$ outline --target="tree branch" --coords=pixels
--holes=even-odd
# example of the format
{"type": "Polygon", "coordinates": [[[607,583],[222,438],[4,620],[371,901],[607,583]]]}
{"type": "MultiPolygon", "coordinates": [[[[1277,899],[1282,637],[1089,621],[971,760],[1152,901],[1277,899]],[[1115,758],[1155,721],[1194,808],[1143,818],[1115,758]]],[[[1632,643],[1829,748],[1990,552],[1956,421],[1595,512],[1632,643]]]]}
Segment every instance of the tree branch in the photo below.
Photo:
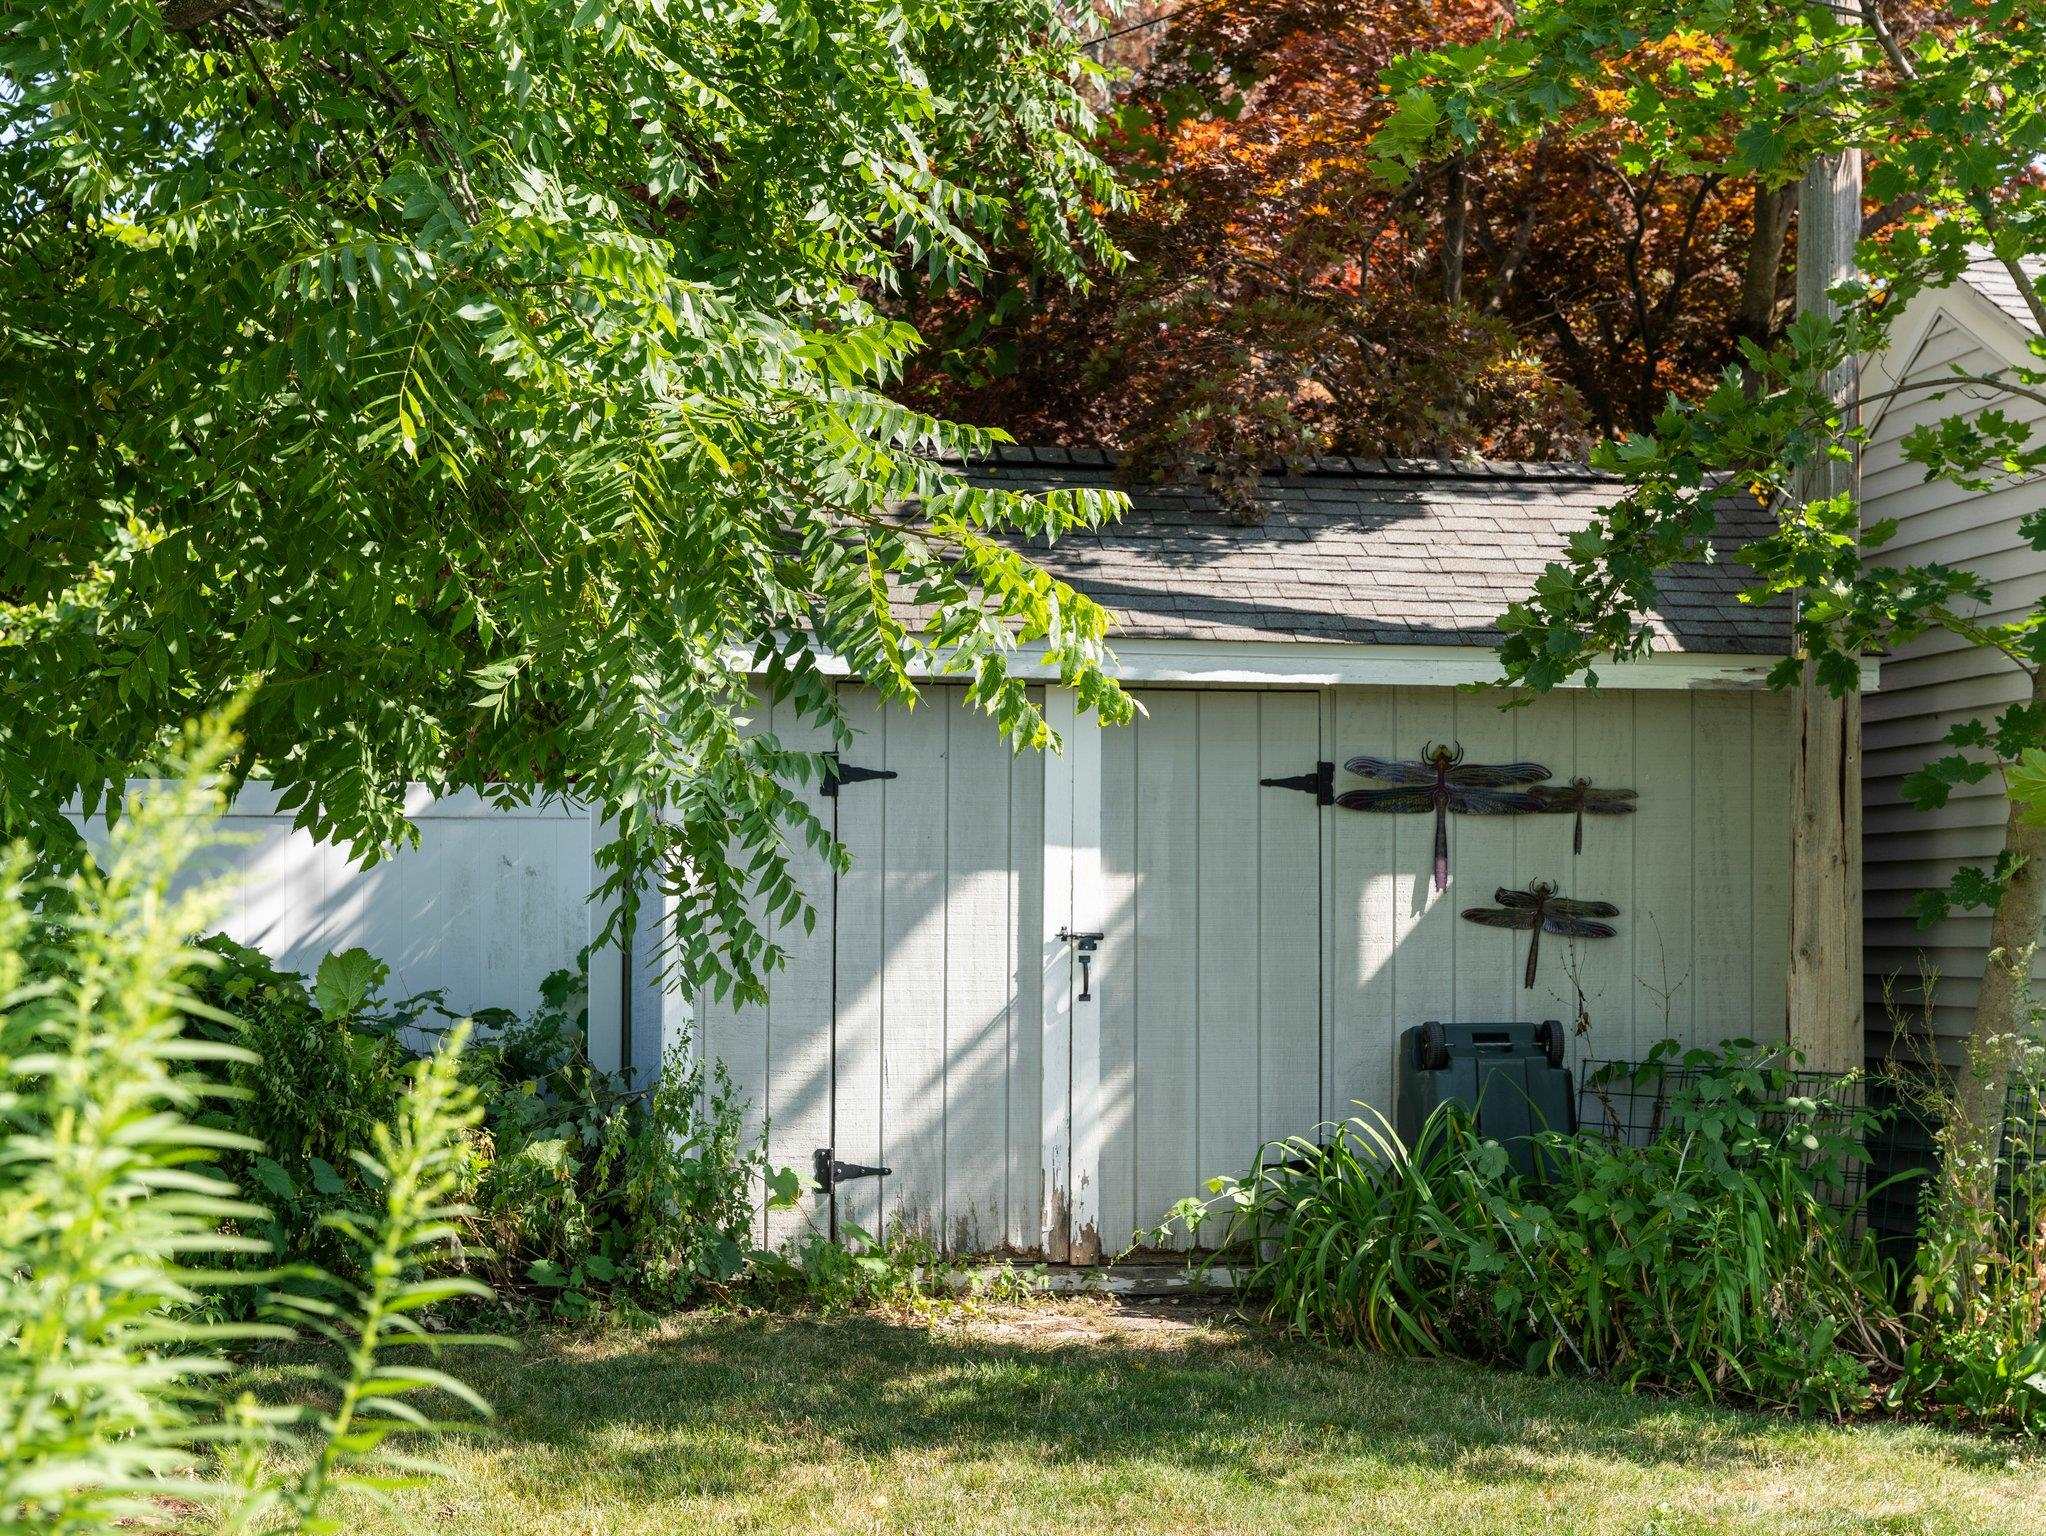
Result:
{"type": "Polygon", "coordinates": [[[1973,386],[1993,389],[2004,394],[2046,406],[2046,389],[2036,388],[2013,382],[1997,374],[1951,374],[1931,379],[1908,381],[1889,389],[1861,396],[1863,405],[1919,391],[1973,386]]]}
{"type": "MultiPolygon", "coordinates": [[[[2042,299],[2032,278],[2017,257],[1996,254],[1995,258],[2009,275],[2031,314],[2036,330],[2046,336],[2046,301],[2042,299]]],[[[1984,192],[1975,192],[1970,197],[1993,253],[1997,251],[1996,237],[2001,221],[1998,205],[1984,192]]]]}
{"type": "Polygon", "coordinates": [[[164,0],[161,10],[163,24],[168,31],[178,32],[193,30],[225,15],[236,8],[242,0],[164,0]]]}
{"type": "Polygon", "coordinates": [[[1909,191],[1864,214],[1859,238],[1868,239],[1918,210],[1924,203],[1923,193],[1909,191]]]}
{"type": "Polygon", "coordinates": [[[1911,81],[1917,79],[1917,70],[1881,13],[1878,0],[1860,0],[1860,10],[1862,18],[1876,40],[1890,66],[1902,80],[1911,81]]]}

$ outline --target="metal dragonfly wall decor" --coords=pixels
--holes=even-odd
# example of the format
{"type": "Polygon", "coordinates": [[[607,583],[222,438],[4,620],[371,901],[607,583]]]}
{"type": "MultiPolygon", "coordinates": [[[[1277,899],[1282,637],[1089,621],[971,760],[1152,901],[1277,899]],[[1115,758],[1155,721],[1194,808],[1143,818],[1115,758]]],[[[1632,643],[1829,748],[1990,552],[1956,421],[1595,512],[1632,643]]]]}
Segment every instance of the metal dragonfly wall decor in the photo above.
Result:
{"type": "Polygon", "coordinates": [[[1531,792],[1539,803],[1539,809],[1546,812],[1574,814],[1573,855],[1581,855],[1583,847],[1584,818],[1587,814],[1609,816],[1633,814],[1637,809],[1637,791],[1629,789],[1595,787],[1587,778],[1577,777],[1564,784],[1538,786],[1531,792]]]}
{"type": "Polygon", "coordinates": [[[1532,761],[1490,765],[1465,763],[1461,744],[1439,745],[1428,743],[1420,760],[1400,761],[1368,756],[1351,757],[1344,765],[1349,772],[1382,781],[1386,787],[1347,790],[1336,797],[1336,804],[1351,810],[1388,813],[1434,813],[1434,888],[1446,891],[1450,872],[1446,813],[1489,815],[1530,814],[1543,808],[1537,797],[1525,788],[1549,777],[1549,769],[1532,761]]]}
{"type": "Polygon", "coordinates": [[[1619,908],[1610,902],[1557,897],[1557,886],[1547,881],[1534,881],[1524,891],[1501,888],[1495,891],[1496,908],[1465,908],[1462,918],[1482,926],[1527,931],[1531,934],[1522,987],[1532,989],[1537,975],[1541,937],[1544,932],[1570,938],[1611,938],[1618,930],[1600,919],[1619,916],[1619,908]]]}

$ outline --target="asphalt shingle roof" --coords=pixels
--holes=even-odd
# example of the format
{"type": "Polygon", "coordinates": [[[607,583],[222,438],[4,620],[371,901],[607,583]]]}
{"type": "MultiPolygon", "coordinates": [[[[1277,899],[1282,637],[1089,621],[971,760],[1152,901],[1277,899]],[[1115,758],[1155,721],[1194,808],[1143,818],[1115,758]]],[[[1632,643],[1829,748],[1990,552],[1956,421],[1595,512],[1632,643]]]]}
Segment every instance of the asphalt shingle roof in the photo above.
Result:
{"type": "MultiPolygon", "coordinates": [[[[1488,646],[1500,639],[1494,621],[1563,551],[1566,539],[1621,493],[1621,484],[1578,465],[1340,460],[1320,460],[1303,473],[1267,475],[1255,494],[1264,519],[1246,527],[1195,487],[1134,487],[1131,509],[1118,524],[1029,549],[1035,561],[1113,611],[1113,637],[1488,646]]],[[[1723,521],[1725,562],[1678,567],[1666,573],[1652,622],[1658,648],[1699,653],[1784,654],[1788,640],[1787,610],[1739,603],[1753,577],[1729,555],[1768,526],[1767,514],[1744,498],[1723,521]]],[[[1013,448],[972,468],[974,479],[1018,489],[1116,485],[1113,467],[1099,451],[1013,448]]]]}
{"type": "MultiPolygon", "coordinates": [[[[2036,329],[2032,313],[2008,269],[1984,251],[1973,258],[1963,274],[1963,280],[2011,317],[2029,333],[2036,329]]],[[[2028,260],[2023,263],[2024,269],[2035,278],[2046,271],[2046,261],[2028,260]]]]}

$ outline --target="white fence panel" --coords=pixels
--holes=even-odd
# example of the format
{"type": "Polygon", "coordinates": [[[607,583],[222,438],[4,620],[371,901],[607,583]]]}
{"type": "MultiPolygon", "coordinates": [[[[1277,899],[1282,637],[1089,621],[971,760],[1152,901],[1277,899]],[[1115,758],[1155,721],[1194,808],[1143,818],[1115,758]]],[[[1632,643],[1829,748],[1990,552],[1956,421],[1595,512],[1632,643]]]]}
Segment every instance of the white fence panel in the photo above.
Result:
{"type": "MultiPolygon", "coordinates": [[[[343,848],[321,843],[294,827],[267,784],[251,784],[238,796],[222,823],[223,841],[189,878],[228,874],[237,884],[221,926],[235,940],[261,950],[281,967],[311,973],[327,952],[359,946],[391,966],[387,994],[396,998],[438,989],[458,1012],[493,1007],[530,1011],[548,972],[574,966],[603,916],[590,900],[595,827],[587,808],[557,803],[500,811],[468,791],[436,800],[421,788],[407,804],[421,840],[367,869],[356,868],[343,848]]],[[[598,1018],[601,987],[593,986],[592,1035],[598,1051],[617,1055],[615,1002],[607,1022],[598,1018]]],[[[84,825],[89,842],[102,843],[105,823],[95,820],[84,825]]]]}

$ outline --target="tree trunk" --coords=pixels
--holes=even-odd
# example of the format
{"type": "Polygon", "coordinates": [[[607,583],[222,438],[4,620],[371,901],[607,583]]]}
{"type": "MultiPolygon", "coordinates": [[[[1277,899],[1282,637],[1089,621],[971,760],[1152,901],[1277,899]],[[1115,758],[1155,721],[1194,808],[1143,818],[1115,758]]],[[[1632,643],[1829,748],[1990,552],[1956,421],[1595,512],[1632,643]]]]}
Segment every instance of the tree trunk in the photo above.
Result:
{"type": "MultiPolygon", "coordinates": [[[[2022,807],[2012,801],[2007,810],[2004,852],[2017,864],[1995,908],[1973,1020],[1953,1089],[1953,1121],[1947,1137],[1948,1187],[1972,1212],[1986,1212],[1995,1195],[1996,1161],[2010,1076],[2029,1017],[2031,966],[2046,919],[2046,827],[2025,820],[2022,807]]],[[[2034,708],[2046,707],[2046,667],[2032,674],[2031,702],[2034,708]]]]}
{"type": "Polygon", "coordinates": [[[1773,334],[1783,253],[1791,216],[1798,197],[1795,185],[1771,188],[1757,181],[1754,188],[1752,226],[1744,261],[1741,291],[1734,323],[1735,335],[1765,346],[1773,334]]]}
{"type": "Polygon", "coordinates": [[[1448,162],[1442,259],[1444,302],[1450,309],[1462,304],[1469,210],[1469,191],[1466,161],[1461,155],[1448,162]]]}

